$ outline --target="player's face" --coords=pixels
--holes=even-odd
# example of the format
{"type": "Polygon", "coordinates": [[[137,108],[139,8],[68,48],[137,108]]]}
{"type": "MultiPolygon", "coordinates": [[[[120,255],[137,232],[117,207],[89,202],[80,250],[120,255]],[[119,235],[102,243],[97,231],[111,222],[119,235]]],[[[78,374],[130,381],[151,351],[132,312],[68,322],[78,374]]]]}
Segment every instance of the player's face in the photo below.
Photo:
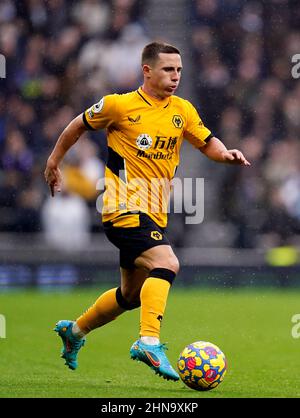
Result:
{"type": "Polygon", "coordinates": [[[152,65],[147,66],[146,73],[145,73],[148,85],[152,92],[156,94],[158,98],[163,98],[168,97],[174,94],[179,84],[181,75],[182,67],[182,63],[180,55],[175,53],[173,54],[164,53],[160,53],[157,61],[152,65]]]}

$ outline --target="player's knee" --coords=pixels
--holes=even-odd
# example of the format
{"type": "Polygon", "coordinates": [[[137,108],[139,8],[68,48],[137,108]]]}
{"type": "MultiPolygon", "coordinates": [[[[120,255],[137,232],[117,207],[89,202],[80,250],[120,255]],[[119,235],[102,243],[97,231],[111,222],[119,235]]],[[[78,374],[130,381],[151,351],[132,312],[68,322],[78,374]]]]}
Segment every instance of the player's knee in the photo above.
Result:
{"type": "Polygon", "coordinates": [[[165,259],[160,261],[157,265],[153,265],[153,268],[160,267],[171,271],[177,275],[179,271],[180,267],[179,261],[177,257],[175,256],[170,256],[165,259]]]}
{"type": "Polygon", "coordinates": [[[170,263],[168,269],[170,269],[172,271],[177,275],[180,269],[180,264],[178,258],[175,256],[171,258],[170,263]]]}
{"type": "Polygon", "coordinates": [[[165,260],[165,263],[161,264],[159,264],[159,267],[154,267],[149,273],[150,278],[151,277],[158,278],[168,281],[171,285],[175,279],[177,274],[179,271],[179,262],[177,258],[173,257],[169,260],[165,260]]]}
{"type": "Polygon", "coordinates": [[[148,270],[150,271],[156,268],[161,268],[169,270],[175,273],[175,275],[178,274],[180,266],[177,258],[174,254],[169,256],[156,258],[150,261],[147,266],[148,270]]]}

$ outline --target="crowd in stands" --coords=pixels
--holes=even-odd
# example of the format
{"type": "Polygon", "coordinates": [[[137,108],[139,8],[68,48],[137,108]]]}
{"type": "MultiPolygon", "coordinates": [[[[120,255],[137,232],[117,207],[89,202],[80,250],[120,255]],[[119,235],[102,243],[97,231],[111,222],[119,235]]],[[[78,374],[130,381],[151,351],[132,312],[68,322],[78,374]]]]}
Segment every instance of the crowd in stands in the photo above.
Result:
{"type": "MultiPolygon", "coordinates": [[[[141,83],[140,60],[141,49],[151,38],[145,29],[144,12],[146,1],[132,0],[2,0],[0,4],[0,52],[6,59],[6,79],[0,79],[0,232],[30,232],[53,231],[47,235],[54,245],[57,240],[52,226],[60,224],[60,215],[78,223],[78,215],[85,219],[88,208],[90,216],[82,228],[97,232],[101,227],[101,222],[92,220],[97,196],[96,181],[102,176],[106,157],[105,136],[103,132],[87,132],[68,156],[64,168],[64,189],[54,209],[43,176],[46,159],[63,129],[77,115],[97,101],[105,94],[114,92],[121,93],[138,87],[141,83]],[[73,211],[61,210],[71,202],[73,211]]],[[[251,168],[246,170],[228,167],[215,176],[218,193],[218,219],[235,225],[236,233],[232,245],[246,248],[267,245],[280,245],[291,242],[300,234],[300,81],[293,78],[291,56],[300,53],[300,7],[297,0],[246,1],[242,0],[191,0],[186,2],[190,13],[191,41],[191,55],[194,68],[195,102],[207,126],[231,148],[240,148],[252,163],[251,168]]],[[[71,246],[74,239],[67,234],[71,246]]]]}
{"type": "Polygon", "coordinates": [[[101,228],[100,215],[96,213],[95,200],[97,196],[97,180],[103,176],[106,153],[105,136],[103,132],[87,132],[67,156],[63,169],[64,189],[58,199],[51,199],[43,177],[46,160],[60,134],[72,119],[101,98],[105,94],[114,92],[121,93],[140,84],[140,53],[144,44],[148,42],[142,22],[142,9],[145,3],[134,0],[25,0],[3,0],[0,4],[0,51],[6,60],[6,79],[0,79],[0,232],[31,232],[50,231],[46,235],[53,245],[86,245],[86,239],[72,240],[67,224],[73,223],[74,230],[80,223],[83,229],[97,230],[101,228]],[[58,237],[62,225],[66,225],[66,233],[61,235],[65,241],[58,237]],[[72,211],[67,211],[68,202],[72,203],[72,211]],[[86,221],[86,208],[90,209],[86,221]]]}
{"type": "Polygon", "coordinates": [[[252,163],[251,170],[224,167],[216,181],[218,185],[218,212],[221,220],[225,222],[231,221],[236,230],[233,245],[246,248],[299,244],[300,222],[300,80],[292,78],[292,57],[300,52],[300,6],[298,1],[288,0],[252,1],[234,0],[196,0],[191,3],[192,39],[194,63],[194,76],[201,115],[214,134],[225,142],[227,147],[241,149],[252,163]]]}

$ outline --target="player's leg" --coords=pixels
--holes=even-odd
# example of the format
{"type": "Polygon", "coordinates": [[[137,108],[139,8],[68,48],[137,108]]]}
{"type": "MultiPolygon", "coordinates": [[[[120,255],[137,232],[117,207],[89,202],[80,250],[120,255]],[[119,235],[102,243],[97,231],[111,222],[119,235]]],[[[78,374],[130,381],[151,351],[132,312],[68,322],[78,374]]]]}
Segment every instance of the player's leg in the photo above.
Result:
{"type": "Polygon", "coordinates": [[[85,336],[94,329],[102,326],[111,321],[127,310],[120,306],[117,300],[117,296],[118,288],[114,288],[105,292],[96,300],[94,304],[90,307],[75,321],[66,320],[60,321],[56,324],[55,330],[62,339],[63,343],[62,356],[66,361],[65,364],[70,368],[74,370],[78,367],[77,358],[78,352],[85,342],[85,336]]]}
{"type": "Polygon", "coordinates": [[[134,343],[130,351],[131,357],[142,361],[149,365],[154,371],[167,379],[178,380],[179,376],[170,364],[164,352],[164,345],[160,343],[160,328],[166,305],[170,287],[175,277],[179,270],[179,262],[170,245],[159,245],[145,251],[135,260],[135,265],[148,271],[148,276],[144,282],[140,292],[141,306],[140,329],[140,339],[134,343]]]}
{"type": "Polygon", "coordinates": [[[170,288],[179,270],[179,262],[173,251],[171,246],[167,245],[160,245],[152,248],[142,253],[135,261],[136,266],[147,269],[148,273],[148,276],[141,289],[141,293],[140,297],[142,302],[141,313],[141,324],[140,335],[143,336],[153,337],[159,341],[161,323],[164,313],[170,288]]]}
{"type": "Polygon", "coordinates": [[[147,271],[142,268],[133,267],[131,268],[120,268],[121,276],[121,286],[109,290],[103,293],[88,310],[77,319],[73,327],[73,331],[77,336],[81,337],[89,333],[89,332],[106,324],[113,320],[125,311],[134,309],[140,306],[140,290],[147,276],[147,271]]]}
{"type": "Polygon", "coordinates": [[[121,274],[121,285],[118,292],[117,297],[118,302],[120,306],[127,310],[131,310],[136,308],[140,306],[140,295],[141,289],[144,283],[148,276],[148,272],[147,269],[133,266],[132,268],[120,268],[121,274]]]}
{"type": "Polygon", "coordinates": [[[66,360],[66,365],[73,370],[77,368],[77,353],[84,344],[86,335],[93,330],[102,326],[110,322],[124,312],[136,308],[140,306],[140,290],[143,283],[147,276],[147,271],[141,268],[133,267],[129,269],[121,268],[121,287],[111,289],[105,292],[96,300],[94,304],[90,307],[75,321],[69,321],[65,320],[57,322],[55,330],[59,334],[63,341],[62,357],[66,360]]]}

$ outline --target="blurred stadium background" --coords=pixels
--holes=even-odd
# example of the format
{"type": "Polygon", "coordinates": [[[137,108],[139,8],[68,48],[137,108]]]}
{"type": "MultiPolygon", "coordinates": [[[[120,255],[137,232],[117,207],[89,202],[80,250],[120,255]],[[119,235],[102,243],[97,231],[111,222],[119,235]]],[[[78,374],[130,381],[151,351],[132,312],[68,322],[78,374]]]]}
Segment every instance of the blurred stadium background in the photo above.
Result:
{"type": "Polygon", "coordinates": [[[61,195],[51,200],[43,175],[46,160],[59,135],[70,120],[106,94],[136,89],[141,83],[140,58],[141,50],[147,42],[157,39],[176,44],[183,52],[184,73],[179,95],[191,100],[198,109],[206,125],[230,148],[240,148],[252,163],[251,169],[219,165],[206,159],[189,145],[183,147],[179,177],[200,177],[205,179],[205,207],[204,222],[198,225],[185,225],[184,214],[170,214],[169,236],[182,263],[181,282],[228,286],[245,284],[300,285],[299,264],[300,230],[300,82],[291,76],[292,55],[300,53],[300,6],[297,0],[246,1],[242,0],[47,0],[1,0],[0,5],[0,53],[6,58],[6,78],[0,79],[0,288],[31,284],[40,286],[88,284],[116,281],[118,269],[118,253],[103,235],[100,216],[96,209],[96,182],[103,174],[106,156],[105,132],[87,133],[67,156],[64,166],[65,189],[61,195]]]}

